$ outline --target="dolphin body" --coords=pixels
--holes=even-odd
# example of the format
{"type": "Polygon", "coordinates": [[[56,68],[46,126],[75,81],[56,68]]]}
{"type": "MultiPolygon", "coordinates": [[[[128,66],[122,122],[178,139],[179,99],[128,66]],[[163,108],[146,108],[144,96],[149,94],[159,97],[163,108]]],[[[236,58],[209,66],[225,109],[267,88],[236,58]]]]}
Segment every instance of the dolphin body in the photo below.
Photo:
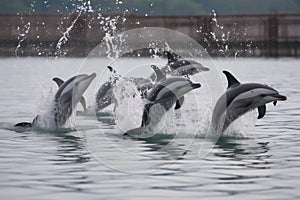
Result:
{"type": "MultiPolygon", "coordinates": [[[[186,76],[188,77],[195,74],[205,71],[209,71],[209,68],[205,67],[201,64],[193,60],[186,59],[182,58],[178,55],[173,52],[165,51],[165,55],[166,54],[168,59],[168,63],[163,67],[161,69],[164,75],[169,74],[173,76],[186,76]]],[[[155,75],[154,72],[150,77],[153,81],[155,76],[155,75]]]]}
{"type": "Polygon", "coordinates": [[[116,80],[115,78],[114,80],[110,80],[101,85],[96,94],[96,100],[95,111],[98,112],[103,109],[115,102],[116,102],[113,92],[113,88],[115,84],[116,80]]]}
{"type": "Polygon", "coordinates": [[[254,83],[247,83],[243,84],[238,81],[231,73],[227,71],[223,71],[227,79],[228,85],[226,91],[218,100],[214,108],[212,118],[212,126],[216,132],[223,132],[227,129],[229,125],[241,116],[250,111],[257,108],[258,110],[258,119],[263,118],[266,112],[266,104],[272,102],[273,102],[274,106],[277,104],[277,101],[284,101],[288,98],[286,96],[280,95],[278,91],[264,84],[254,83]]]}
{"type": "MultiPolygon", "coordinates": [[[[58,87],[59,87],[65,82],[63,80],[57,77],[53,78],[52,80],[57,83],[58,87]]],[[[80,102],[84,110],[84,112],[87,110],[85,98],[82,96],[80,100],[80,102]]]]}
{"type": "Polygon", "coordinates": [[[43,119],[38,114],[34,119],[32,123],[26,122],[22,122],[15,125],[16,126],[31,127],[43,122],[40,120],[44,120],[46,128],[59,128],[63,127],[71,115],[74,109],[80,101],[81,101],[85,107],[85,102],[83,103],[83,99],[82,95],[87,89],[92,81],[96,77],[96,73],[93,73],[90,75],[83,74],[72,77],[65,82],[58,78],[52,79],[60,86],[54,97],[52,104],[47,113],[47,118],[43,119]]]}
{"type": "Polygon", "coordinates": [[[151,67],[154,69],[157,78],[157,82],[150,91],[147,95],[146,98],[148,102],[144,107],[142,118],[142,122],[140,127],[128,131],[123,135],[133,135],[145,133],[153,131],[153,128],[155,128],[162,118],[166,112],[170,109],[176,104],[175,109],[179,109],[183,102],[184,95],[192,90],[200,87],[201,85],[198,83],[193,83],[188,79],[181,77],[174,77],[166,78],[157,66],[152,65],[151,67]]]}
{"type": "MultiPolygon", "coordinates": [[[[107,81],[101,85],[96,94],[96,102],[95,111],[98,112],[102,110],[108,106],[114,103],[117,104],[117,100],[116,100],[114,95],[113,90],[117,82],[121,76],[114,75],[114,77],[112,77],[107,81]]],[[[141,94],[142,97],[145,96],[147,90],[151,89],[153,85],[150,79],[147,79],[139,77],[123,77],[124,80],[130,81],[134,83],[137,89],[141,94]]],[[[108,66],[108,69],[116,75],[116,71],[110,66],[108,66]]]]}
{"type": "MultiPolygon", "coordinates": [[[[96,102],[95,111],[98,112],[102,110],[108,106],[114,103],[117,104],[117,100],[115,98],[113,91],[114,88],[118,79],[118,78],[115,79],[107,81],[101,85],[96,94],[96,102]]],[[[147,90],[151,88],[153,85],[149,79],[132,77],[124,77],[125,80],[130,81],[134,83],[137,89],[141,94],[141,96],[144,96],[145,95],[147,90]]]]}

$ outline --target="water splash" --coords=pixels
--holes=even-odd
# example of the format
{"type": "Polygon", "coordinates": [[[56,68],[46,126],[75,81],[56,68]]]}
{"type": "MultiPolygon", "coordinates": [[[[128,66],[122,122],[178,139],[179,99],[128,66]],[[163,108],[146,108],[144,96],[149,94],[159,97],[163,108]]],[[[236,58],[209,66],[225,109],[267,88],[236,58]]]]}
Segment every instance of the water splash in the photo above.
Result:
{"type": "Polygon", "coordinates": [[[121,48],[123,45],[124,40],[122,34],[117,34],[121,29],[119,26],[119,30],[117,26],[117,25],[121,26],[125,24],[126,20],[126,12],[124,12],[122,16],[113,16],[115,17],[107,16],[103,16],[103,15],[99,13],[97,19],[100,21],[99,26],[100,24],[100,29],[105,35],[103,39],[106,45],[107,49],[106,53],[107,57],[113,60],[115,60],[119,58],[121,53],[121,48]]]}
{"type": "Polygon", "coordinates": [[[122,36],[120,35],[115,35],[115,34],[117,30],[117,26],[116,26],[118,19],[118,17],[115,18],[107,20],[104,26],[105,35],[103,39],[105,41],[107,48],[107,49],[106,53],[108,58],[115,59],[119,58],[119,54],[120,52],[119,48],[122,44],[122,36]]]}
{"type": "Polygon", "coordinates": [[[57,85],[56,87],[55,84],[51,84],[45,83],[41,82],[43,83],[40,83],[36,93],[37,93],[37,100],[36,115],[40,116],[39,117],[39,119],[37,122],[37,126],[40,127],[48,128],[51,127],[55,127],[54,124],[55,123],[53,119],[51,122],[50,114],[49,110],[51,110],[52,104],[53,98],[57,89],[57,85]]]}
{"type": "MultiPolygon", "coordinates": [[[[22,42],[26,39],[31,27],[30,25],[32,24],[29,22],[28,22],[22,27],[24,28],[20,28],[19,26],[17,27],[18,37],[18,43],[17,47],[16,47],[14,52],[15,56],[18,56],[18,51],[21,46],[22,42]]],[[[23,22],[23,18],[21,17],[22,22],[23,22]]]]}
{"type": "MultiPolygon", "coordinates": [[[[52,129],[57,126],[56,125],[53,114],[54,108],[54,102],[53,100],[56,93],[58,89],[57,85],[54,83],[49,84],[47,83],[40,83],[36,93],[37,93],[37,102],[36,113],[39,117],[37,121],[37,127],[40,128],[48,129],[52,129]]],[[[72,114],[69,118],[64,126],[73,129],[75,129],[75,124],[76,126],[75,119],[75,113],[77,112],[72,112],[72,114]]]]}
{"type": "Polygon", "coordinates": [[[143,113],[144,101],[140,98],[140,94],[135,84],[127,79],[121,78],[116,84],[113,91],[115,98],[118,101],[117,106],[114,114],[115,116],[115,120],[118,127],[123,133],[129,130],[140,126],[141,125],[142,113],[143,113]]]}
{"type": "MultiPolygon", "coordinates": [[[[56,48],[55,53],[56,59],[59,55],[63,54],[62,53],[61,49],[63,45],[64,45],[68,42],[69,38],[69,33],[73,28],[75,24],[81,15],[82,13],[82,11],[80,11],[75,19],[74,19],[69,27],[67,27],[66,31],[62,33],[62,36],[58,41],[56,45],[56,48]]],[[[66,52],[64,52],[63,55],[66,55],[66,52]]]]}
{"type": "Polygon", "coordinates": [[[218,24],[217,17],[215,10],[212,10],[213,15],[212,20],[215,24],[217,28],[221,29],[222,31],[224,27],[224,26],[218,24]]]}
{"type": "Polygon", "coordinates": [[[257,112],[254,110],[251,111],[240,117],[231,124],[223,134],[224,136],[237,137],[244,138],[253,136],[253,133],[255,133],[255,124],[257,120],[257,112]]]}
{"type": "Polygon", "coordinates": [[[70,27],[69,25],[63,33],[62,31],[62,36],[58,41],[56,45],[56,47],[55,54],[56,58],[61,55],[65,55],[68,53],[66,52],[61,51],[62,46],[66,44],[68,41],[70,36],[69,35],[70,31],[71,31],[78,20],[81,16],[83,12],[84,13],[94,12],[91,5],[90,1],[86,1],[88,2],[85,2],[80,6],[77,7],[77,11],[78,13],[75,19],[72,21],[70,27]]]}
{"type": "Polygon", "coordinates": [[[249,56],[253,55],[253,42],[247,38],[245,43],[238,44],[237,42],[239,42],[241,37],[246,37],[248,33],[247,25],[243,30],[243,25],[238,25],[237,22],[230,22],[235,26],[225,26],[218,21],[216,11],[212,9],[212,16],[210,24],[210,31],[208,32],[205,31],[201,25],[195,32],[204,36],[203,40],[206,45],[206,50],[217,56],[222,56],[226,57],[235,56],[233,57],[242,56],[249,56]]]}

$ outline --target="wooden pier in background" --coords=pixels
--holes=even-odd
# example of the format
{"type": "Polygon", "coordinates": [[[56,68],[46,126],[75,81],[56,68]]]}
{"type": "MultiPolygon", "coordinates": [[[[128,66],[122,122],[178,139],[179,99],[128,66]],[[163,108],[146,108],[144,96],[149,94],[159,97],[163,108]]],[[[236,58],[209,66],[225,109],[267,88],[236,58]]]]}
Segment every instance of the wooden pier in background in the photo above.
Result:
{"type": "Polygon", "coordinates": [[[114,22],[113,19],[116,18],[116,26],[118,32],[135,28],[146,27],[163,27],[181,32],[189,36],[201,44],[208,52],[212,56],[232,56],[247,57],[251,56],[262,57],[300,57],[300,14],[277,14],[255,15],[218,15],[215,19],[213,15],[187,16],[154,16],[120,15],[117,19],[116,15],[82,14],[74,13],[71,14],[0,14],[0,56],[55,56],[57,49],[57,45],[59,40],[67,29],[75,21],[74,26],[66,37],[69,38],[67,42],[61,46],[61,51],[66,52],[65,56],[75,56],[73,57],[85,56],[97,45],[98,45],[114,22]]]}

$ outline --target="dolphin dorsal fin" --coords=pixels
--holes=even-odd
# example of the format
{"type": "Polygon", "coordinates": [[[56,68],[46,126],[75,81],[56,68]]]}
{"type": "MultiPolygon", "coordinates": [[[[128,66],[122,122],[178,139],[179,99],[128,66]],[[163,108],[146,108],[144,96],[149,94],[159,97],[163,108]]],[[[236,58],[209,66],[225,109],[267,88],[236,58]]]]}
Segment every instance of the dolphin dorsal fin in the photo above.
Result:
{"type": "Polygon", "coordinates": [[[164,52],[166,53],[168,59],[168,63],[175,62],[179,56],[177,54],[169,52],[169,51],[164,52]]]}
{"type": "Polygon", "coordinates": [[[63,80],[57,77],[53,78],[52,80],[57,83],[58,87],[59,87],[65,82],[63,80]]]}
{"type": "Polygon", "coordinates": [[[155,65],[151,65],[152,69],[155,71],[156,77],[156,82],[158,82],[162,80],[162,79],[166,79],[166,77],[159,68],[155,65]]]}
{"type": "Polygon", "coordinates": [[[226,77],[228,82],[228,87],[226,88],[230,88],[235,87],[241,84],[231,73],[227,71],[223,71],[223,73],[224,73],[226,77]]]}

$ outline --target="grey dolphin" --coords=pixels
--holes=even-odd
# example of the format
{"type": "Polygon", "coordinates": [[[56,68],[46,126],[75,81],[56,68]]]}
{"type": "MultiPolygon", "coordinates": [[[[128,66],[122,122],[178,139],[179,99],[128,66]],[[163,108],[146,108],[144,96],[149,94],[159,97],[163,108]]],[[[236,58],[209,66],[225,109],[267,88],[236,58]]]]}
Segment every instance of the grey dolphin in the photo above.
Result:
{"type": "Polygon", "coordinates": [[[114,79],[110,79],[110,80],[101,85],[96,94],[96,102],[95,111],[98,112],[103,109],[115,102],[115,98],[113,92],[113,88],[115,83],[117,79],[115,77],[114,79]]]}
{"type": "Polygon", "coordinates": [[[101,85],[96,94],[96,102],[95,111],[98,112],[102,110],[108,106],[114,103],[117,104],[117,101],[114,96],[113,91],[117,81],[121,78],[125,79],[125,80],[133,82],[137,88],[143,98],[146,94],[146,91],[152,88],[153,85],[150,79],[147,79],[139,77],[121,77],[120,75],[116,75],[116,70],[114,69],[110,66],[106,67],[112,72],[114,73],[114,76],[112,77],[107,81],[101,85]]]}
{"type": "MultiPolygon", "coordinates": [[[[173,52],[165,51],[165,55],[166,54],[168,59],[168,63],[163,67],[161,69],[162,73],[165,75],[169,74],[173,76],[187,76],[187,77],[203,71],[209,71],[209,68],[205,67],[201,64],[193,60],[185,59],[178,55],[173,52]]],[[[153,73],[150,77],[150,79],[154,80],[155,74],[153,73]]]]}
{"type": "MultiPolygon", "coordinates": [[[[131,135],[145,133],[153,131],[153,128],[156,127],[166,112],[175,104],[181,104],[183,100],[183,95],[194,89],[199,88],[201,85],[198,83],[193,83],[188,79],[181,77],[175,77],[165,78],[160,75],[156,76],[161,78],[153,87],[150,91],[146,98],[149,102],[144,107],[141,126],[138,128],[127,131],[124,135],[131,135]]],[[[180,105],[176,105],[177,109],[180,108],[180,105]]],[[[152,68],[156,68],[153,65],[152,68]]]]}
{"type": "Polygon", "coordinates": [[[227,71],[223,71],[226,77],[228,82],[228,86],[225,93],[219,98],[214,108],[212,118],[212,126],[216,132],[223,132],[227,129],[229,125],[241,116],[250,111],[257,108],[259,113],[258,118],[259,119],[263,118],[265,114],[266,110],[266,104],[272,102],[275,106],[278,101],[284,101],[288,98],[286,96],[280,95],[278,91],[264,84],[254,83],[247,83],[243,84],[238,81],[232,74],[227,71]]]}
{"type": "Polygon", "coordinates": [[[43,119],[38,115],[35,118],[32,123],[24,122],[19,123],[14,126],[22,126],[31,127],[41,122],[40,120],[48,120],[45,122],[46,128],[60,128],[64,126],[66,122],[72,114],[73,110],[81,100],[83,94],[97,74],[93,73],[90,75],[83,74],[75,76],[60,84],[59,88],[55,95],[53,100],[52,105],[49,109],[47,118],[43,119]]]}
{"type": "MultiPolygon", "coordinates": [[[[52,79],[58,86],[59,87],[65,82],[61,79],[57,77],[56,77],[52,79]]],[[[87,110],[85,98],[82,96],[80,100],[80,102],[84,110],[84,112],[87,110]]]]}

